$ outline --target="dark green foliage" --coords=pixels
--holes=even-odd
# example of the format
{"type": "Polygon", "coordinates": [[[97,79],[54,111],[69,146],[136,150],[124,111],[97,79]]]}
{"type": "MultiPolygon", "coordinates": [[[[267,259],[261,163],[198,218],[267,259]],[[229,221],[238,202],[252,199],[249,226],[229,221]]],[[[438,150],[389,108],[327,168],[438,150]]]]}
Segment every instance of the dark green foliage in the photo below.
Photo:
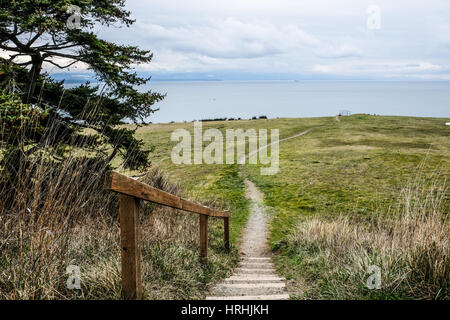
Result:
{"type": "Polygon", "coordinates": [[[152,61],[152,53],[134,46],[119,45],[99,38],[93,31],[94,26],[102,25],[107,27],[121,25],[130,26],[134,21],[130,19],[130,12],[125,11],[125,0],[91,1],[87,0],[71,1],[64,0],[56,1],[41,0],[31,1],[0,1],[0,49],[6,50],[10,55],[10,59],[0,59],[0,87],[2,91],[0,99],[1,125],[10,131],[16,130],[18,126],[26,126],[27,139],[13,139],[3,131],[2,139],[8,146],[30,154],[41,149],[50,147],[58,151],[59,156],[64,156],[64,150],[70,151],[71,147],[84,148],[109,162],[118,155],[123,156],[125,167],[137,169],[147,166],[150,150],[143,150],[143,142],[135,139],[133,135],[134,130],[116,127],[125,120],[137,124],[143,123],[155,110],[153,105],[165,96],[151,91],[139,92],[136,87],[145,84],[149,79],[140,77],[132,70],[134,65],[152,61]],[[43,63],[51,64],[61,69],[65,69],[76,63],[84,63],[95,75],[101,86],[88,83],[72,88],[64,88],[64,83],[54,81],[49,75],[42,72],[43,63]],[[73,20],[73,15],[79,8],[79,25],[75,28],[69,28],[67,22],[73,20]],[[86,138],[86,130],[90,131],[90,137],[86,138]]]}

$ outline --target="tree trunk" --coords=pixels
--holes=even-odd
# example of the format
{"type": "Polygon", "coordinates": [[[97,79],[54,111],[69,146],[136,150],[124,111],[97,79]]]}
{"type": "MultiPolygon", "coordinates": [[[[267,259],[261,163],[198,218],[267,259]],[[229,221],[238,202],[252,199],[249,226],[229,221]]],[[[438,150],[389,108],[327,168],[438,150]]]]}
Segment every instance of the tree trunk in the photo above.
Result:
{"type": "Polygon", "coordinates": [[[119,149],[119,147],[118,146],[114,146],[114,150],[113,151],[105,160],[105,164],[108,165],[115,157],[116,156],[119,149]]]}
{"type": "Polygon", "coordinates": [[[25,92],[24,97],[26,97],[25,102],[26,103],[32,102],[32,99],[34,95],[36,87],[37,81],[42,70],[43,59],[40,54],[39,54],[32,56],[32,67],[30,71],[29,72],[29,82],[27,88],[27,92],[25,92]]]}

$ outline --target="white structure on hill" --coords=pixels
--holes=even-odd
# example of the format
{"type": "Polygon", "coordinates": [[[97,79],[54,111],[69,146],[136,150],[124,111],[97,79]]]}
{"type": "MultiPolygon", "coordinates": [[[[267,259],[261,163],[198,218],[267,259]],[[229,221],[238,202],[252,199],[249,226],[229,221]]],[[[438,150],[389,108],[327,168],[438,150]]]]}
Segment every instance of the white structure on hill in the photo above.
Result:
{"type": "Polygon", "coordinates": [[[349,116],[351,115],[351,111],[347,110],[342,110],[340,111],[339,112],[339,116],[349,116]]]}

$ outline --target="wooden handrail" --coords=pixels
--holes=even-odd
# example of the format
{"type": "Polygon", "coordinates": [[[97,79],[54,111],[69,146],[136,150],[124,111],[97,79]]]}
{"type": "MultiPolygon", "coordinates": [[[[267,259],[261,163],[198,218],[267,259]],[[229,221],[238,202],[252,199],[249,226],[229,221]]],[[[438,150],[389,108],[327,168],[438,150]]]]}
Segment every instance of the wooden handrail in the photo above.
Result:
{"type": "Polygon", "coordinates": [[[215,217],[229,218],[231,213],[213,209],[176,196],[156,188],[126,176],[114,171],[110,171],[106,173],[105,184],[105,189],[133,197],[181,210],[204,215],[215,217]]]}
{"type": "Polygon", "coordinates": [[[208,217],[224,218],[224,238],[225,248],[229,250],[229,225],[230,213],[210,208],[179,197],[156,188],[114,171],[107,171],[105,179],[105,189],[111,191],[116,192],[120,194],[120,205],[119,209],[120,221],[120,229],[122,260],[122,292],[124,297],[128,299],[140,299],[142,295],[141,270],[140,230],[139,221],[139,204],[140,200],[148,201],[173,208],[193,213],[200,214],[200,252],[203,263],[207,263],[208,233],[208,217]]]}

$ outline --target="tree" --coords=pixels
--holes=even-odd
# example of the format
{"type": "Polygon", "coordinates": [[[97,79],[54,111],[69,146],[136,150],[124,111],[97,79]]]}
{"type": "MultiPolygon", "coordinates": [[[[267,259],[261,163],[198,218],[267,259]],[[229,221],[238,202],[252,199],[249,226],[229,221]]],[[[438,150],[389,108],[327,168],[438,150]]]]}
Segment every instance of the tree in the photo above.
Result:
{"type": "MultiPolygon", "coordinates": [[[[151,91],[141,92],[135,88],[146,83],[151,79],[139,77],[133,69],[133,65],[151,62],[153,56],[150,51],[142,50],[135,46],[119,45],[99,38],[93,31],[94,27],[99,25],[109,27],[119,25],[129,26],[135,22],[130,19],[130,12],[125,10],[125,0],[12,0],[0,2],[0,48],[9,53],[9,59],[0,60],[0,84],[4,93],[15,95],[9,100],[13,101],[18,94],[23,103],[41,109],[46,124],[58,122],[62,133],[45,142],[56,148],[77,140],[72,138],[87,128],[95,131],[99,137],[98,142],[113,148],[96,148],[106,161],[110,161],[119,153],[123,156],[125,167],[138,168],[147,166],[149,150],[143,150],[143,142],[134,138],[133,130],[117,126],[125,119],[139,125],[157,110],[152,107],[165,96],[151,91]],[[42,72],[44,62],[65,70],[76,63],[82,63],[88,67],[102,86],[94,86],[89,83],[70,89],[64,88],[63,83],[54,81],[49,75],[42,72]],[[69,25],[75,19],[76,25],[69,25]]],[[[22,148],[21,153],[39,150],[42,139],[37,135],[30,137],[29,143],[33,148],[22,148]]],[[[9,107],[9,112],[21,110],[9,107]]]]}

